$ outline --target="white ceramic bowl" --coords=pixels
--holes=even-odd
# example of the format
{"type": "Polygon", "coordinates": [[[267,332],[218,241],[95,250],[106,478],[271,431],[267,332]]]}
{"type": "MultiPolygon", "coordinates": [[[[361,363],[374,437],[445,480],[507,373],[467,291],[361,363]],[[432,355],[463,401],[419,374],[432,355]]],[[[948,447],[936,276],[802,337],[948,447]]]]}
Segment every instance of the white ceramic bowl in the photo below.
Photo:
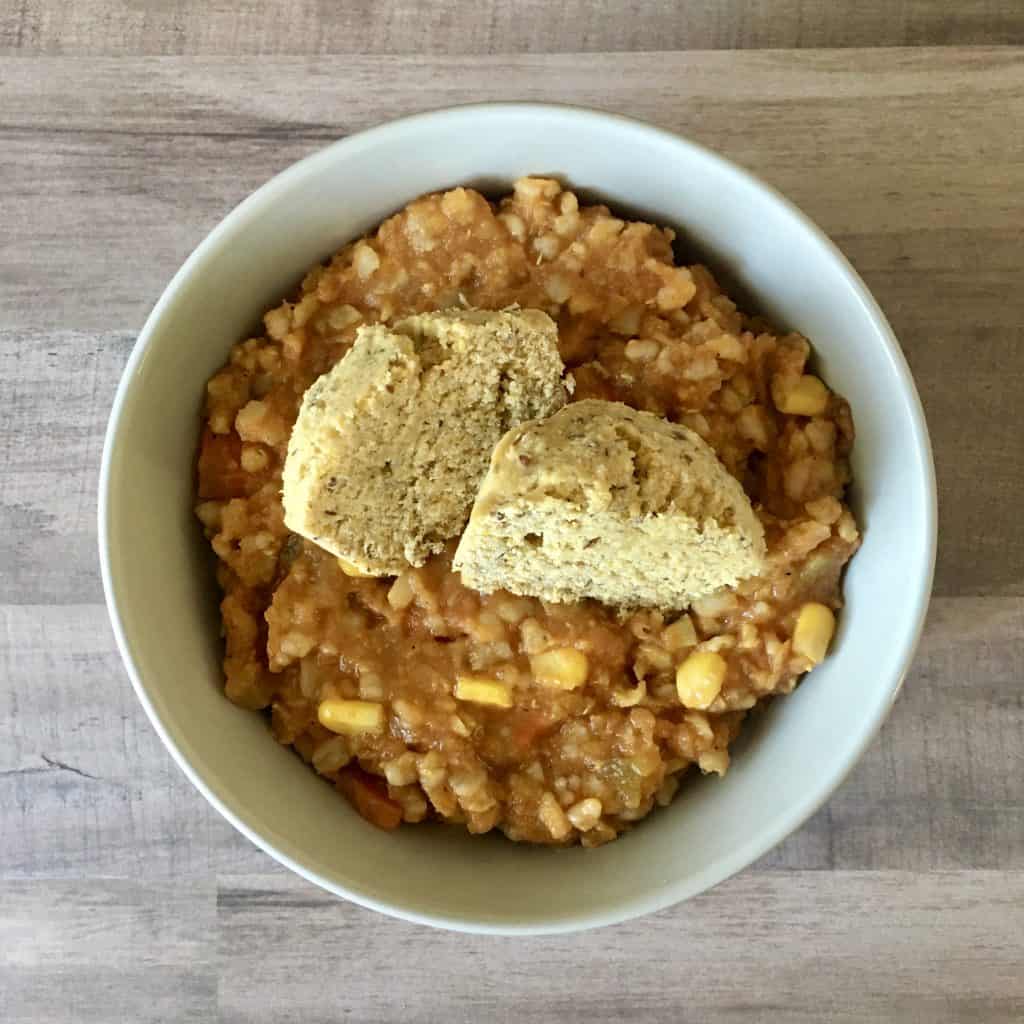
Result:
{"type": "Polygon", "coordinates": [[[99,496],[99,533],[104,586],[117,641],[139,699],[167,747],[197,788],[238,829],[282,863],[323,888],[379,911],[438,926],[483,932],[541,933],[603,925],[668,906],[710,887],[758,858],[799,826],[835,789],[871,740],[894,700],[919,637],[931,584],[936,528],[935,489],[929,443],[918,396],[895,337],[861,280],[821,231],[776,192],[725,160],[681,138],[626,119],[577,109],[513,104],[463,107],[400,120],[341,141],[287,169],[233,210],[194,252],[164,292],[139,337],[118,390],[106,439],[99,496]],[[687,783],[669,809],[656,811],[629,835],[594,851],[536,849],[436,825],[380,832],[364,822],[296,756],[272,741],[262,717],[235,707],[222,696],[217,601],[206,546],[192,514],[194,455],[204,383],[268,307],[292,289],[307,268],[422,193],[467,183],[502,189],[527,172],[556,174],[577,188],[681,229],[690,244],[716,267],[727,268],[765,315],[810,337],[824,378],[851,401],[857,431],[854,497],[865,539],[846,578],[846,608],[832,654],[797,691],[750,720],[728,775],[687,783]]]}

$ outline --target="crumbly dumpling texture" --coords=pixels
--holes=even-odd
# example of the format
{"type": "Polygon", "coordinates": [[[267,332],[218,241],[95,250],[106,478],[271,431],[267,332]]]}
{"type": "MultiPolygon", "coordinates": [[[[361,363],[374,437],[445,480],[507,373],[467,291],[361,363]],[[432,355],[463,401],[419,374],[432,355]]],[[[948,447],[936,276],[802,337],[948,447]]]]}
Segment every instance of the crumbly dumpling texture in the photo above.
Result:
{"type": "Polygon", "coordinates": [[[594,598],[612,606],[679,609],[708,594],[759,573],[765,556],[764,531],[740,483],[722,465],[711,448],[690,429],[612,401],[584,400],[568,406],[546,420],[524,424],[506,434],[497,447],[453,561],[465,584],[486,593],[501,589],[558,603],[594,598]]]}
{"type": "Polygon", "coordinates": [[[361,327],[353,347],[338,364],[307,389],[290,439],[283,475],[285,526],[347,561],[355,570],[368,575],[396,574],[410,565],[419,566],[462,530],[494,446],[504,434],[524,421],[549,415],[565,404],[564,367],[558,352],[556,324],[544,313],[536,310],[479,311],[455,310],[411,316],[391,326],[361,327]]]}

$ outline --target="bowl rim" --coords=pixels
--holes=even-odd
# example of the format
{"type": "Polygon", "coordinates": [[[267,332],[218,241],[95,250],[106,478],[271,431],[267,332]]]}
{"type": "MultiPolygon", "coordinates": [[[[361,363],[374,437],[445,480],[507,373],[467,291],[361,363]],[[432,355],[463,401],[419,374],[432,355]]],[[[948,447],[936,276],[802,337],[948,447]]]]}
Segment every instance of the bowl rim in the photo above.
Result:
{"type": "Polygon", "coordinates": [[[907,363],[892,328],[862,279],[836,245],[812,220],[780,192],[743,167],[684,136],[631,117],[576,105],[526,102],[486,102],[450,106],[394,119],[345,137],[310,154],[280,171],[230,210],[202,240],[171,279],[145,321],[122,372],[105,433],[98,485],[98,547],[105,601],[119,653],[137,697],[155,731],[184,774],[209,803],[246,838],[292,872],[323,889],[356,904],[405,921],[461,932],[503,935],[556,934],[611,925],[662,910],[713,887],[754,862],[796,830],[829,799],[853,769],[878,732],[904,682],[922,633],[934,578],[937,537],[937,496],[933,455],[922,404],[907,363]],[[789,813],[721,860],[680,881],[664,884],[611,910],[596,912],[581,911],[538,923],[496,924],[466,916],[419,912],[339,884],[310,869],[244,822],[226,794],[221,794],[196,771],[152,701],[137,666],[118,606],[117,589],[111,567],[111,473],[115,454],[121,442],[119,430],[126,400],[155,332],[166,311],[193,274],[218,247],[223,237],[273,202],[280,191],[342,156],[404,131],[412,125],[494,115],[563,116],[644,136],[663,145],[682,147],[714,165],[720,174],[768,195],[833,257],[881,342],[896,375],[912,423],[911,446],[920,465],[926,497],[923,526],[927,564],[913,597],[912,626],[899,640],[898,671],[865,726],[847,761],[832,775],[823,777],[789,813]]]}

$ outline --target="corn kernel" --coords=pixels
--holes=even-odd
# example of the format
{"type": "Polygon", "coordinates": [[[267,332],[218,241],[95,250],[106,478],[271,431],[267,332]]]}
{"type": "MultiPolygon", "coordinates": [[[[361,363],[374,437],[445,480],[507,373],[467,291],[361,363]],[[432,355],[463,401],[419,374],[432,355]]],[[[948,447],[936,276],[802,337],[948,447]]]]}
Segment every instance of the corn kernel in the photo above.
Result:
{"type": "Polygon", "coordinates": [[[781,393],[773,394],[776,406],[781,413],[794,415],[813,416],[822,414],[827,406],[829,394],[825,385],[818,377],[811,375],[803,375],[792,387],[781,393]]]}
{"type": "Polygon", "coordinates": [[[509,708],[513,703],[510,688],[499,681],[483,677],[469,676],[460,676],[456,678],[455,691],[455,697],[461,700],[481,704],[509,708]]]}
{"type": "Polygon", "coordinates": [[[679,665],[676,675],[677,693],[682,704],[687,707],[697,709],[709,708],[720,692],[725,679],[727,668],[724,658],[716,652],[702,650],[693,652],[679,665]]]}
{"type": "Polygon", "coordinates": [[[351,562],[339,556],[337,559],[338,564],[344,573],[349,576],[355,578],[372,578],[372,575],[362,570],[351,562]]]}
{"type": "Polygon", "coordinates": [[[583,685],[586,680],[589,666],[587,656],[577,649],[565,647],[547,651],[531,658],[531,667],[535,680],[542,684],[568,690],[575,689],[583,685]]]}
{"type": "Polygon", "coordinates": [[[318,719],[321,725],[333,732],[343,734],[370,732],[376,733],[382,731],[384,726],[384,708],[380,703],[356,700],[329,699],[321,702],[318,707],[318,719]]]}
{"type": "Polygon", "coordinates": [[[815,602],[811,602],[802,606],[798,614],[792,641],[793,652],[804,657],[814,664],[818,664],[824,659],[835,630],[836,621],[833,611],[825,605],[815,602]]]}

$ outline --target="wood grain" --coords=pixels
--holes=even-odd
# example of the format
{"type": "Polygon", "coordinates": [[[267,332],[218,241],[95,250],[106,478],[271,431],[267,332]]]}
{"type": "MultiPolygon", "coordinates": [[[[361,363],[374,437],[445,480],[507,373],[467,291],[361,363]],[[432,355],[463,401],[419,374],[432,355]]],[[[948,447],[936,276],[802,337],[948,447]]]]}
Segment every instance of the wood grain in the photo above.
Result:
{"type": "Polygon", "coordinates": [[[710,1021],[720,1024],[889,1024],[895,1021],[928,1024],[1017,1024],[1024,1009],[1018,917],[1024,898],[1024,872],[903,873],[747,873],[676,909],[584,935],[535,940],[443,934],[393,921],[338,901],[287,874],[226,875],[200,886],[157,885],[107,879],[8,883],[0,893],[0,1001],[6,1024],[76,1021],[290,1022],[385,1021],[463,1024],[519,1018],[533,1021],[646,1022],[710,1021]]]}
{"type": "Polygon", "coordinates": [[[1024,122],[1024,49],[998,47],[658,53],[584,52],[648,49],[1023,41],[1024,8],[1013,2],[730,0],[717,4],[539,2],[424,5],[414,29],[409,4],[188,0],[20,0],[1,9],[0,74],[0,794],[0,1021],[274,1021],[695,1020],[733,1024],[973,1024],[1024,1020],[1024,546],[1024,474],[1019,407],[1024,378],[1019,226],[1024,222],[1024,170],[1015,126],[1024,122]],[[334,900],[279,868],[208,808],[167,755],[130,690],[107,624],[96,567],[95,493],[103,429],[119,374],[144,316],[184,257],[232,206],[279,169],[336,138],[403,113],[475,99],[548,98],[614,109],[683,132],[745,164],[790,195],[840,242],[887,311],[912,364],[929,416],[939,473],[942,522],[936,593],[918,658],[884,730],[830,802],[799,831],[740,877],[671,911],[597,933],[539,941],[444,935],[394,922],[334,900]],[[131,54],[214,53],[220,56],[133,58],[131,54]]]}
{"type": "Polygon", "coordinates": [[[327,1023],[351,1014],[358,1019],[465,1023],[518,1018],[537,1021],[646,1022],[713,1021],[722,1024],[850,1024],[1018,1022],[1024,1009],[1024,976],[1018,968],[1021,938],[1015,922],[1024,899],[1024,875],[1015,872],[907,874],[793,872],[746,874],[676,909],[610,929],[540,941],[425,934],[422,928],[385,923],[357,908],[342,906],[288,878],[223,879],[217,896],[221,942],[230,946],[220,983],[220,1020],[242,1024],[272,1005],[275,1020],[327,1023]],[[302,967],[322,957],[327,948],[338,967],[311,986],[302,967]],[[268,942],[277,952],[273,960],[240,952],[268,942]]]}
{"type": "MultiPolygon", "coordinates": [[[[1024,168],[1010,123],[1024,123],[1024,49],[654,55],[644,64],[627,57],[353,58],[341,73],[303,60],[1,60],[0,176],[11,193],[0,243],[0,322],[36,332],[4,334],[4,350],[20,371],[0,380],[0,389],[79,386],[50,378],[32,348],[48,344],[40,328],[96,329],[95,339],[74,338],[75,359],[100,360],[84,384],[107,389],[83,422],[95,455],[115,371],[104,352],[113,343],[124,356],[128,334],[111,343],[109,332],[137,328],[173,272],[220,217],[272,174],[329,141],[392,116],[468,98],[543,97],[548,80],[557,80],[566,101],[607,106],[688,134],[752,168],[795,200],[839,242],[886,310],[915,372],[933,433],[943,520],[935,592],[945,595],[1024,595],[1024,534],[1016,526],[1024,492],[1019,460],[1018,398],[1024,379],[1018,336],[1024,313],[1018,224],[1024,223],[1024,168]],[[45,300],[40,295],[40,268],[47,268],[45,300]]],[[[1,583],[29,602],[54,599],[52,585],[73,603],[97,598],[89,545],[77,531],[70,564],[34,531],[41,513],[20,497],[13,512],[27,532],[6,538],[16,570],[1,583]]],[[[34,474],[15,485],[19,494],[38,483],[48,503],[74,485],[34,474]]],[[[82,440],[51,456],[75,467],[82,440]]],[[[32,416],[38,395],[15,407],[15,416],[32,416]]],[[[17,430],[36,431],[46,426],[21,418],[17,430]]],[[[77,493],[69,497],[83,518],[88,510],[77,493]]]]}
{"type": "Polygon", "coordinates": [[[195,54],[218,55],[282,54],[299,55],[381,53],[432,54],[476,54],[816,47],[861,47],[1021,43],[1024,39],[1024,10],[1012,0],[962,0],[954,5],[928,0],[566,0],[556,4],[541,0],[479,0],[473,3],[418,3],[413,0],[323,2],[319,0],[250,0],[244,4],[198,0],[76,0],[16,0],[0,11],[0,51],[77,55],[195,54]]]}
{"type": "Polygon", "coordinates": [[[0,317],[10,326],[137,327],[174,268],[227,210],[274,173],[327,142],[401,114],[472,100],[545,99],[607,107],[689,135],[746,165],[788,194],[845,246],[897,319],[904,306],[928,328],[949,321],[949,307],[933,309],[956,286],[951,302],[1002,295],[1007,310],[989,308],[982,324],[1019,324],[1020,302],[1008,285],[1016,273],[1016,225],[1024,210],[1016,137],[1002,129],[1024,113],[1024,49],[852,51],[826,53],[648,54],[643,61],[620,55],[432,59],[353,57],[340,70],[305,60],[1,60],[0,173],[12,199],[0,259],[0,317]],[[44,306],[33,300],[39,266],[49,267],[52,293],[44,306]]]}
{"type": "Polygon", "coordinates": [[[6,882],[0,890],[0,1014],[5,1024],[45,1024],[70,1021],[101,1024],[122,1020],[137,1024],[174,1021],[199,1024],[213,1021],[217,987],[216,962],[216,892],[213,882],[189,886],[97,878],[84,881],[6,882]]]}
{"type": "MultiPolygon", "coordinates": [[[[0,821],[5,825],[0,849],[0,877],[30,879],[42,869],[51,876],[73,879],[89,872],[165,879],[206,878],[215,873],[265,870],[269,861],[205,805],[166,753],[136,703],[113,646],[102,606],[0,605],[0,703],[11,709],[11,733],[0,749],[0,821]]],[[[763,869],[868,870],[1024,869],[1024,701],[1024,598],[935,600],[917,660],[901,696],[879,738],[825,808],[760,863],[763,869]]]]}

